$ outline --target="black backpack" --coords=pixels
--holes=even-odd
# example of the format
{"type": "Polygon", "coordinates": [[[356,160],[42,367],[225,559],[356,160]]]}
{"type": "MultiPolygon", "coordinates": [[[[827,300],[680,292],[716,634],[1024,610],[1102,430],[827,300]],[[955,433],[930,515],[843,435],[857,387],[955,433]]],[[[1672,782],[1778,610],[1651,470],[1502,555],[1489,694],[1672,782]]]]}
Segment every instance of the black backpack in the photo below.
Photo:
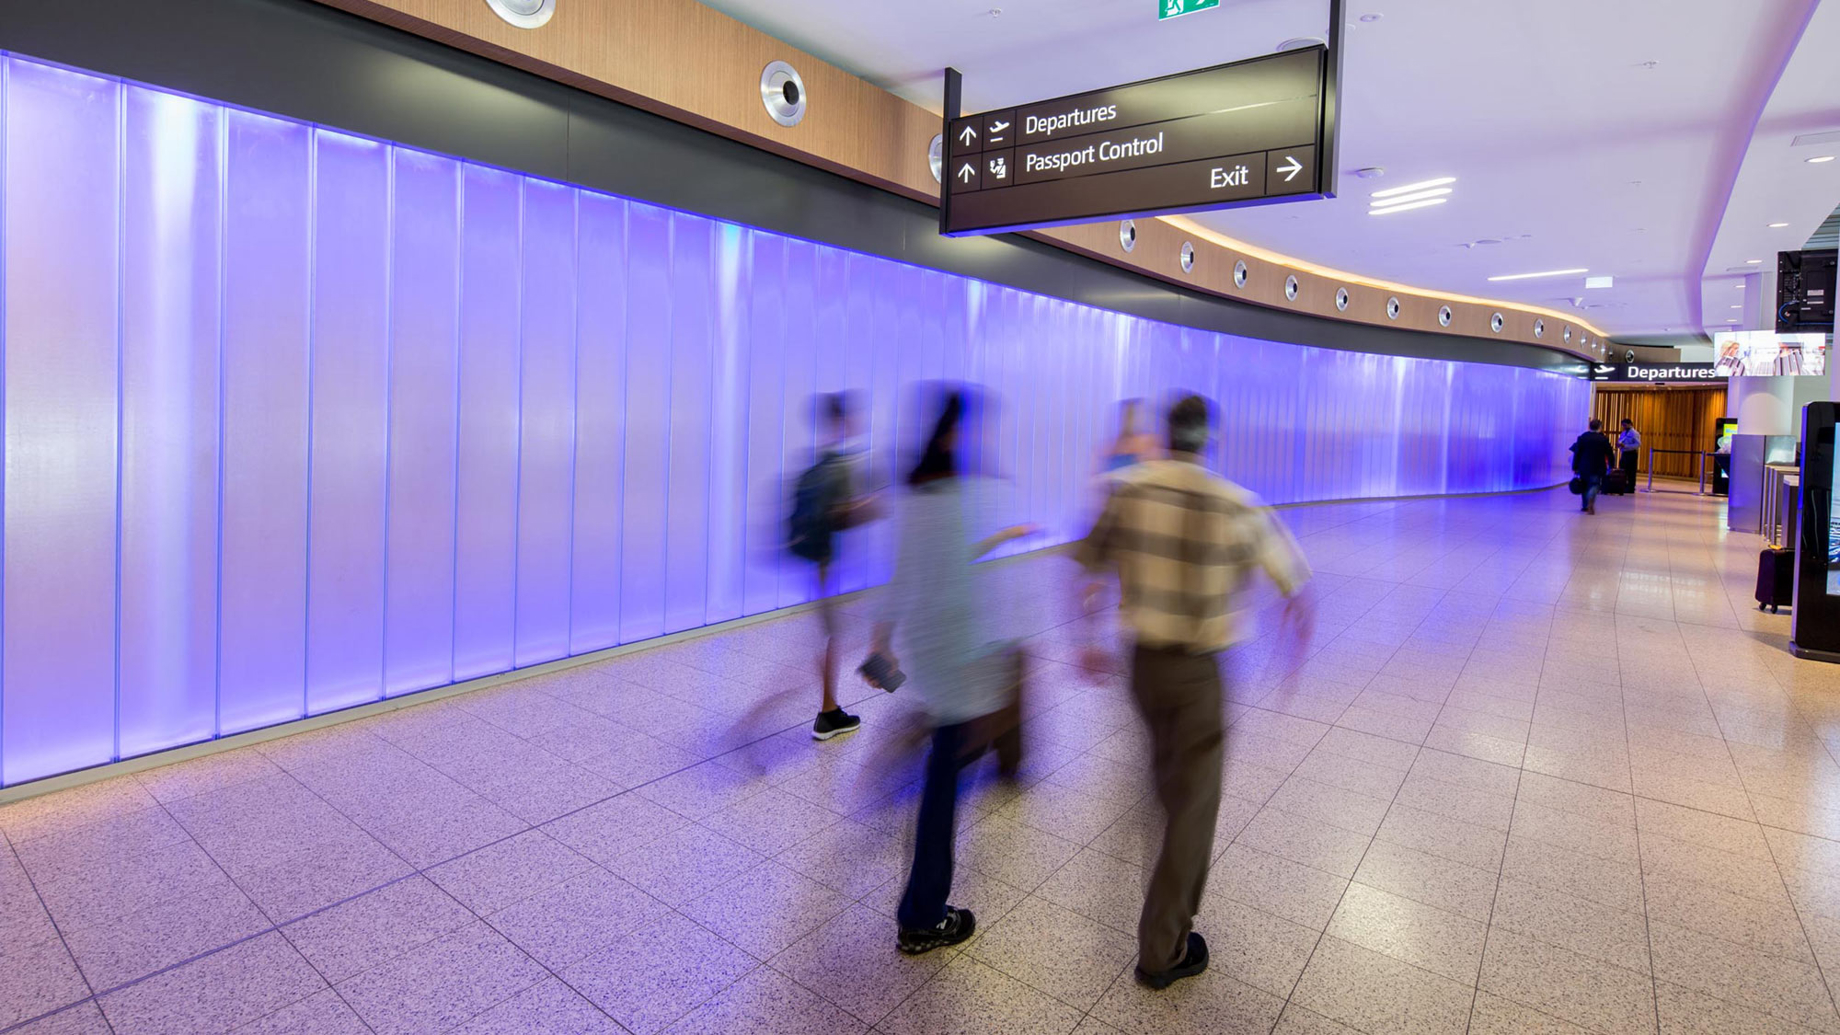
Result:
{"type": "Polygon", "coordinates": [[[833,514],[839,503],[840,482],[833,465],[839,462],[834,454],[826,453],[800,475],[796,485],[791,514],[788,522],[789,550],[794,556],[816,563],[827,563],[833,556],[833,540],[836,530],[833,514]]]}

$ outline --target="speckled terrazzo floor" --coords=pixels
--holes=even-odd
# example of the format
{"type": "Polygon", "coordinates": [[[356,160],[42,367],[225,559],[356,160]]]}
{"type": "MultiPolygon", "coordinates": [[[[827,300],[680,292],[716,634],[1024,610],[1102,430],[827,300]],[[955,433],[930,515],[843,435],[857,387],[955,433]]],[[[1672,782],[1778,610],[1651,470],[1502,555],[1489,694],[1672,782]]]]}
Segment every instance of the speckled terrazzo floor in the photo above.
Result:
{"type": "MultiPolygon", "coordinates": [[[[1517,1032],[1840,1032],[1831,986],[1840,967],[1840,674],[1786,656],[1787,619],[1751,609],[1756,539],[1719,533],[1717,503],[1680,494],[1608,498],[1588,520],[1563,493],[1506,498],[1314,507],[1286,512],[1319,571],[1317,632],[1307,661],[1259,639],[1234,652],[1228,774],[1212,882],[1198,925],[1214,945],[1214,969],[1159,995],[1132,984],[1133,930],[1149,848],[1144,743],[1122,687],[1074,672],[1068,563],[1048,556],[1007,567],[1032,655],[1030,758],[1020,789],[975,776],[961,818],[959,900],[977,910],[983,933],[966,947],[911,960],[895,954],[891,914],[903,878],[918,762],[902,745],[905,700],[858,689],[863,731],[822,745],[808,739],[814,620],[797,615],[0,807],[0,1031],[47,1033],[820,1033],[1517,1032]]],[[[849,605],[853,644],[865,638],[866,599],[849,605]]]]}

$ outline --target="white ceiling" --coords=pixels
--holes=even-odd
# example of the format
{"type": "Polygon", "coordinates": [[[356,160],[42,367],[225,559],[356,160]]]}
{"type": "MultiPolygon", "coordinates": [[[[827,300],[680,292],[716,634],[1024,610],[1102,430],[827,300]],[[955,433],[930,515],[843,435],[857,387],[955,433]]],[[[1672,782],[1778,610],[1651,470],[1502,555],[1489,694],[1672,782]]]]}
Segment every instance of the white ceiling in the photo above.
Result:
{"type": "Polygon", "coordinates": [[[1820,6],[1810,19],[1799,46],[1777,82],[1746,149],[1717,232],[1703,258],[1700,313],[1706,330],[1774,327],[1776,252],[1799,249],[1833,212],[1840,197],[1840,0],[1820,6]],[[1795,145],[1796,136],[1825,135],[1834,139],[1795,145]],[[1837,156],[1834,162],[1810,164],[1805,159],[1823,155],[1837,156]]]}
{"type": "MultiPolygon", "coordinates": [[[[1339,199],[1211,213],[1196,218],[1221,233],[1322,265],[1432,289],[1553,306],[1584,297],[1586,319],[1615,335],[1700,330],[1699,282],[1754,122],[1793,49],[1840,66],[1840,18],[1825,17],[1801,33],[1815,0],[1348,0],[1339,199]],[[1446,174],[1459,178],[1447,204],[1386,217],[1367,216],[1367,192],[1446,174]],[[1615,276],[1615,288],[1586,292],[1580,276],[1491,284],[1487,276],[1572,267],[1615,276]],[[1353,169],[1384,166],[1380,179],[1356,180],[1353,169]]],[[[1287,38],[1326,35],[1329,0],[1223,0],[1219,8],[1164,22],[1155,20],[1155,0],[703,0],[709,5],[937,111],[945,64],[964,72],[965,111],[984,110],[1268,53],[1287,38]]],[[[1831,189],[1809,209],[1831,210],[1840,196],[1831,189]]]]}

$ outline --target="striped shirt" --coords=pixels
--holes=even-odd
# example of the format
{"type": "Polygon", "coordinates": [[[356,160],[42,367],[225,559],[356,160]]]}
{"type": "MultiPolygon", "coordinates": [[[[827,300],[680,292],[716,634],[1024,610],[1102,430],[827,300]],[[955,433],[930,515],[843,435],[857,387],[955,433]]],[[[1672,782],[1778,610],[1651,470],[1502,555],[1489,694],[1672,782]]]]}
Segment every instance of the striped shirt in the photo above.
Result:
{"type": "Polygon", "coordinates": [[[1197,463],[1162,459],[1143,464],[1113,492],[1095,526],[1076,551],[1075,558],[1090,571],[1116,567],[1122,590],[1121,615],[1141,646],[1207,653],[1226,649],[1244,634],[1244,620],[1233,608],[1254,568],[1262,569],[1287,596],[1294,594],[1311,573],[1292,535],[1252,493],[1213,475],[1197,463]]]}

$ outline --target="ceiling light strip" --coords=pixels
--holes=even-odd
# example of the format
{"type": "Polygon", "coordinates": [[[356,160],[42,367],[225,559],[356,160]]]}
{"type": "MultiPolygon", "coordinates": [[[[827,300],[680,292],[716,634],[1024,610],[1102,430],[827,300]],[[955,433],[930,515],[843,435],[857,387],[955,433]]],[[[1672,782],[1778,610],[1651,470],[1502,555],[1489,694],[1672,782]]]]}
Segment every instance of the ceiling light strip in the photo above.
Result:
{"type": "Polygon", "coordinates": [[[1374,198],[1386,198],[1414,192],[1428,188],[1439,187],[1456,182],[1456,177],[1439,177],[1373,192],[1370,196],[1374,198]]]}
{"type": "Polygon", "coordinates": [[[1491,282],[1503,282],[1559,276],[1584,274],[1589,272],[1587,268],[1569,268],[1565,269],[1493,276],[1486,278],[1491,282]]]}
{"type": "Polygon", "coordinates": [[[1452,188],[1445,187],[1416,192],[1382,200],[1370,202],[1370,208],[1379,209],[1429,198],[1445,196],[1452,193],[1452,188]]]}
{"type": "Polygon", "coordinates": [[[1388,207],[1370,209],[1369,215],[1378,216],[1427,207],[1446,203],[1447,198],[1439,197],[1413,201],[1409,203],[1395,205],[1388,207]]]}

